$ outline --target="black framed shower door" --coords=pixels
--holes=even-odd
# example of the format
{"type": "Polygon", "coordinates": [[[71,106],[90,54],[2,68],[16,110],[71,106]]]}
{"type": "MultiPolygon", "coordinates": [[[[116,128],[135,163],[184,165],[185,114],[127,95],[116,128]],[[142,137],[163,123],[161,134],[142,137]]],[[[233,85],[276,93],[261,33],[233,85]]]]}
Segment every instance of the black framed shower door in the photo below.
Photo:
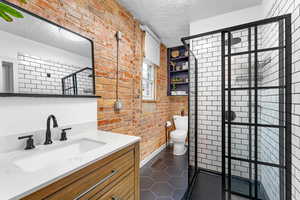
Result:
{"type": "MultiPolygon", "coordinates": [[[[202,134],[201,130],[198,125],[202,123],[197,117],[204,114],[198,111],[199,89],[203,83],[203,71],[201,71],[202,61],[197,59],[202,56],[196,49],[190,49],[190,64],[190,68],[189,109],[189,163],[190,187],[193,187],[193,183],[200,171],[207,171],[223,178],[220,187],[221,195],[223,200],[240,199],[231,197],[235,196],[250,199],[275,200],[291,200],[291,81],[291,45],[291,15],[289,14],[236,26],[185,37],[181,39],[185,47],[191,41],[198,45],[203,45],[196,42],[204,39],[206,43],[213,42],[217,50],[213,56],[217,58],[215,66],[221,65],[220,79],[221,91],[220,115],[221,122],[216,122],[214,126],[221,126],[221,147],[220,169],[200,168],[201,160],[198,153],[201,149],[198,144],[202,140],[197,140],[198,134],[202,134]],[[238,72],[237,65],[246,70],[242,72],[238,72]],[[217,61],[221,56],[220,65],[217,61]],[[241,139],[239,144],[236,138],[241,139]],[[236,44],[240,49],[236,50],[236,44]],[[198,86],[198,80],[202,81],[198,86]],[[214,38],[212,42],[209,38],[214,38]],[[219,56],[217,51],[221,51],[219,56]],[[241,63],[242,59],[246,63],[241,63]],[[216,42],[220,39],[220,43],[216,42]],[[267,76],[263,76],[267,72],[267,76]]],[[[203,188],[193,188],[200,191],[203,188]]],[[[214,109],[219,110],[217,105],[214,109]]]]}
{"type": "Polygon", "coordinates": [[[231,200],[233,196],[240,196],[248,199],[275,200],[291,200],[291,194],[291,15],[285,15],[221,30],[222,95],[222,178],[223,200],[231,200]],[[245,41],[238,48],[234,47],[243,40],[245,41]],[[240,68],[245,65],[243,72],[240,68]]]}

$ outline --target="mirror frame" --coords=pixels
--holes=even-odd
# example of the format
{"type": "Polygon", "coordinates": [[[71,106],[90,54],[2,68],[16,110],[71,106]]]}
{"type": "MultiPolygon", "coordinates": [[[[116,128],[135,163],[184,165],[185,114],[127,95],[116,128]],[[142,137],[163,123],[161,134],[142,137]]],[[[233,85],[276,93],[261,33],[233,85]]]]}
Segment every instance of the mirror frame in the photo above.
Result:
{"type": "Polygon", "coordinates": [[[93,85],[93,94],[95,95],[73,95],[53,94],[48,94],[28,93],[1,93],[0,91],[0,97],[48,97],[77,98],[101,98],[101,96],[97,96],[96,94],[95,75],[95,69],[94,50],[94,44],[93,40],[78,33],[73,31],[47,19],[42,17],[27,10],[16,5],[5,0],[0,0],[0,2],[4,3],[10,6],[35,17],[46,22],[56,26],[60,28],[70,32],[89,41],[91,44],[92,65],[93,85]]]}

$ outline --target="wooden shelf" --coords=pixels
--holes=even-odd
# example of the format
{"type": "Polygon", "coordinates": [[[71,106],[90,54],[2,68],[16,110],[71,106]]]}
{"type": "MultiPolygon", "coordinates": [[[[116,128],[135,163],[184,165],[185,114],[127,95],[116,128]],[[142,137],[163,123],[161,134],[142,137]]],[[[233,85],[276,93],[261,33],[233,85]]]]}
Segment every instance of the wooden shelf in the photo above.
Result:
{"type": "Polygon", "coordinates": [[[189,96],[187,94],[185,95],[174,95],[170,94],[170,96],[189,96]]]}
{"type": "Polygon", "coordinates": [[[187,56],[181,56],[183,57],[171,58],[170,57],[170,61],[175,62],[189,61],[188,60],[189,57],[187,56]]]}
{"type": "Polygon", "coordinates": [[[173,84],[178,85],[182,85],[189,84],[189,82],[171,82],[171,85],[175,85],[173,84]]]}
{"type": "Polygon", "coordinates": [[[190,71],[187,69],[182,70],[170,71],[170,73],[175,73],[186,72],[190,71]]]}

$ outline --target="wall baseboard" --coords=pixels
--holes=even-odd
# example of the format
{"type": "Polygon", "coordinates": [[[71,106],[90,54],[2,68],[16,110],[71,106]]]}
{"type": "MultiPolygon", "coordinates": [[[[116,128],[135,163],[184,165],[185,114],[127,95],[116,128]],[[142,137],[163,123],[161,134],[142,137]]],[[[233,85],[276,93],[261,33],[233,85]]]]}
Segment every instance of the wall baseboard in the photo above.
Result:
{"type": "Polygon", "coordinates": [[[159,148],[154,151],[144,159],[140,162],[140,168],[141,168],[146,164],[157,155],[163,150],[166,148],[166,144],[163,144],[163,145],[159,147],[159,148]]]}

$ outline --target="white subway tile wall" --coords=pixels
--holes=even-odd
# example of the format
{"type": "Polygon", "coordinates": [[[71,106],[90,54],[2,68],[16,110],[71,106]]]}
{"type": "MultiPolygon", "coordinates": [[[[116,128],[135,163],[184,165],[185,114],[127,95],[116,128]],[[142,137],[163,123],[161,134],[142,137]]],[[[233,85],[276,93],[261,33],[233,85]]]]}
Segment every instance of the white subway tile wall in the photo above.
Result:
{"type": "Polygon", "coordinates": [[[292,64],[293,62],[292,71],[292,196],[293,200],[300,200],[300,92],[300,45],[300,4],[299,0],[276,0],[269,11],[266,17],[271,17],[285,14],[292,13],[292,64]]]}
{"type": "MultiPolygon", "coordinates": [[[[198,99],[198,147],[197,151],[198,155],[198,167],[221,172],[221,49],[220,42],[221,36],[217,34],[194,39],[192,42],[192,49],[198,61],[198,91],[197,95],[198,99]]],[[[190,86],[191,96],[195,96],[195,83],[194,79],[195,75],[193,73],[195,69],[191,68],[191,75],[190,86]]],[[[191,112],[194,112],[194,98],[192,98],[193,100],[190,105],[191,112]]],[[[190,123],[194,123],[194,118],[192,118],[190,123]]]]}
{"type": "MultiPolygon", "coordinates": [[[[192,50],[198,58],[198,137],[198,166],[207,169],[221,172],[221,48],[221,34],[217,34],[194,39],[191,43],[192,50]]],[[[276,0],[270,12],[267,17],[275,16],[291,12],[293,15],[293,187],[293,200],[300,199],[300,139],[298,134],[300,119],[300,106],[299,108],[300,98],[299,90],[296,86],[300,87],[300,63],[299,55],[300,49],[300,29],[299,4],[296,4],[294,0],[276,0]]],[[[259,92],[259,98],[258,119],[260,123],[275,125],[279,125],[279,113],[280,97],[278,89],[274,90],[263,90],[259,92]]],[[[258,148],[259,160],[266,162],[279,164],[279,129],[273,128],[259,128],[258,148]]],[[[278,50],[266,53],[259,53],[259,73],[258,78],[259,82],[259,86],[278,86],[279,82],[279,59],[278,50]]],[[[263,166],[259,166],[259,180],[263,184],[265,191],[271,200],[280,200],[280,189],[279,170],[275,168],[263,166]]],[[[249,129],[238,126],[232,126],[232,155],[238,157],[249,158],[248,139],[249,129]]],[[[247,87],[249,83],[247,79],[248,71],[248,56],[237,56],[232,58],[232,87],[247,87]]],[[[279,28],[278,23],[259,27],[258,32],[259,48],[265,48],[274,47],[279,45],[279,28]]],[[[248,91],[232,91],[232,110],[238,115],[236,122],[248,122],[248,91]]],[[[249,164],[234,161],[232,165],[232,174],[237,176],[249,178],[249,164]]],[[[242,42],[234,46],[233,52],[242,51],[246,51],[248,48],[247,38],[248,34],[247,30],[237,32],[233,32],[233,36],[242,38],[242,42]]],[[[191,97],[195,92],[194,74],[192,74],[190,82],[191,88],[191,97]]],[[[191,101],[191,113],[194,114],[193,107],[195,102],[191,101]]],[[[255,110],[252,104],[252,112],[255,110]]],[[[195,69],[191,69],[191,74],[194,70],[195,69]]],[[[251,37],[253,41],[253,33],[251,37]]]]}
{"type": "MultiPolygon", "coordinates": [[[[258,91],[259,111],[259,124],[280,125],[280,118],[280,114],[284,116],[284,91],[280,94],[278,89],[268,89],[258,91]]],[[[261,53],[258,54],[262,57],[262,63],[266,63],[259,66],[259,73],[262,77],[261,81],[259,85],[263,87],[274,86],[284,86],[284,55],[280,59],[278,58],[285,53],[281,51],[281,55],[278,50],[261,53]],[[279,69],[282,69],[281,74],[279,69]]],[[[279,136],[280,132],[278,128],[273,128],[259,127],[259,150],[260,148],[259,160],[265,162],[280,164],[279,153],[280,138],[279,136]]],[[[269,199],[280,200],[280,174],[278,168],[266,166],[259,166],[261,176],[260,180],[269,199]]],[[[259,27],[258,27],[262,37],[262,45],[258,48],[266,48],[282,46],[284,45],[284,34],[279,27],[279,23],[273,23],[259,27]],[[283,40],[282,44],[279,43],[283,40]]],[[[284,29],[284,25],[282,23],[282,30],[284,29]]],[[[280,151],[284,153],[284,148],[280,151]]],[[[282,134],[280,135],[284,135],[284,128],[282,134]]],[[[283,187],[281,191],[285,191],[283,187]]],[[[281,138],[283,143],[284,138],[281,138]]],[[[281,122],[283,122],[282,118],[281,122]]]]}
{"type": "MultiPolygon", "coordinates": [[[[42,59],[37,57],[24,54],[18,52],[18,77],[19,93],[27,93],[50,94],[62,94],[62,78],[83,68],[88,66],[76,66],[42,59]]],[[[78,82],[78,94],[83,95],[93,95],[93,80],[91,76],[92,72],[91,70],[86,70],[79,73],[77,78],[78,82]]]]}
{"type": "MultiPolygon", "coordinates": [[[[220,172],[222,166],[221,159],[222,155],[221,136],[221,34],[216,34],[194,39],[192,42],[192,49],[198,60],[198,166],[202,168],[220,172]]],[[[240,126],[232,126],[232,156],[249,159],[249,149],[248,138],[249,128],[240,126]]],[[[232,58],[232,87],[248,87],[248,80],[246,75],[248,74],[248,56],[236,56],[232,58]]],[[[248,122],[248,91],[232,91],[232,110],[237,114],[236,122],[248,122]]],[[[241,43],[232,46],[232,52],[236,52],[247,51],[248,47],[248,30],[242,30],[233,33],[233,38],[238,37],[242,39],[241,43]]],[[[237,161],[233,161],[232,164],[232,175],[249,178],[249,164],[237,161]]],[[[194,75],[191,75],[191,91],[194,91],[194,75]]],[[[191,103],[191,112],[194,112],[192,106],[195,104],[191,103]]],[[[195,71],[191,68],[191,72],[195,71]]]]}

